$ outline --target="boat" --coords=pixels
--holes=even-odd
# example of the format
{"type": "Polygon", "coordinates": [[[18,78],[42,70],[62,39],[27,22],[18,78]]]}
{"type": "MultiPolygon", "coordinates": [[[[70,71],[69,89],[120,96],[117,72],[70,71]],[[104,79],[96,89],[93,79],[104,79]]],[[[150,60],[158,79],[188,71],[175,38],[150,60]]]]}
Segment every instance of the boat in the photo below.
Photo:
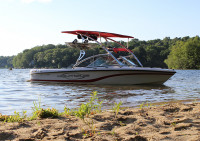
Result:
{"type": "Polygon", "coordinates": [[[172,76],[176,73],[175,70],[169,69],[156,68],[144,67],[137,57],[135,55],[128,47],[129,38],[130,39],[135,37],[113,33],[94,31],[76,30],[74,31],[61,31],[64,33],[76,35],[77,38],[72,42],[67,42],[66,44],[71,47],[78,48],[80,49],[80,54],[75,64],[72,68],[54,69],[31,69],[30,72],[31,77],[30,82],[60,82],[67,83],[90,84],[100,84],[104,85],[105,84],[122,85],[145,84],[162,84],[168,80],[172,76]],[[85,50],[93,48],[97,46],[97,45],[106,52],[104,53],[91,56],[84,58],[86,52],[85,50]],[[127,45],[123,45],[123,44],[113,39],[114,38],[124,38],[128,39],[127,45]],[[121,47],[119,48],[109,46],[109,42],[115,42],[121,47]],[[119,56],[120,53],[125,55],[119,56]],[[104,38],[104,42],[100,41],[104,38]]]}

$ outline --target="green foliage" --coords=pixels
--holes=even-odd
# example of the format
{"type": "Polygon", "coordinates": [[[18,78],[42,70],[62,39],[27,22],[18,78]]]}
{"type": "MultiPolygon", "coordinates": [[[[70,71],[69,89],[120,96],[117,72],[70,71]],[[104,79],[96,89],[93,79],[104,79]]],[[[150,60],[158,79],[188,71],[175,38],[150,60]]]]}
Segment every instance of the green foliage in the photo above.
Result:
{"type": "Polygon", "coordinates": [[[60,114],[63,115],[67,116],[72,115],[72,113],[69,108],[68,109],[65,105],[64,110],[64,112],[60,114]]]}
{"type": "Polygon", "coordinates": [[[143,109],[144,105],[144,101],[141,105],[140,103],[140,109],[143,109]]]}
{"type": "MultiPolygon", "coordinates": [[[[177,38],[171,39],[167,37],[162,40],[158,39],[146,41],[141,41],[137,39],[132,39],[129,43],[129,49],[131,49],[145,67],[159,67],[164,68],[168,67],[178,69],[176,68],[187,69],[199,69],[200,65],[199,64],[199,47],[200,45],[198,36],[191,38],[188,36],[181,38],[177,38]]],[[[31,49],[27,49],[20,53],[16,56],[11,58],[8,62],[3,61],[3,65],[0,64],[0,67],[8,67],[12,65],[16,68],[62,68],[70,66],[75,63],[79,55],[79,50],[77,49],[68,47],[64,45],[58,44],[60,45],[54,45],[51,44],[47,45],[37,46],[31,49]]],[[[105,53],[97,47],[86,51],[86,57],[97,54],[101,53],[105,53]]],[[[110,43],[108,44],[114,47],[119,47],[118,43],[110,43]]],[[[126,53],[122,52],[114,55],[117,57],[126,53]]],[[[121,40],[121,44],[126,45],[126,42],[122,41],[121,40]]],[[[2,62],[2,58],[0,58],[0,62],[2,62]]]]}
{"type": "Polygon", "coordinates": [[[90,115],[92,115],[97,112],[100,112],[101,110],[102,105],[101,107],[101,105],[103,101],[99,102],[98,103],[97,93],[96,91],[92,93],[91,96],[90,100],[86,104],[82,104],[77,110],[78,111],[74,111],[74,114],[78,117],[83,120],[84,123],[88,126],[90,130],[89,129],[89,133],[84,133],[84,135],[89,136],[93,136],[95,133],[96,126],[95,128],[93,120],[90,117],[90,115]],[[87,117],[90,119],[85,119],[87,117]]]}
{"type": "Polygon", "coordinates": [[[165,61],[169,68],[176,69],[200,69],[200,39],[197,35],[196,37],[190,38],[185,38],[183,39],[184,40],[178,41],[172,46],[171,51],[168,57],[165,61]]]}
{"type": "Polygon", "coordinates": [[[119,121],[120,126],[126,126],[126,124],[121,121],[119,121]]]}
{"type": "Polygon", "coordinates": [[[172,122],[171,124],[174,128],[177,124],[176,122],[172,122]]]}
{"type": "Polygon", "coordinates": [[[146,108],[151,107],[152,107],[152,103],[149,104],[147,101],[145,105],[144,101],[143,103],[139,105],[141,110],[142,109],[145,107],[148,107],[146,108]]]}
{"type": "MultiPolygon", "coordinates": [[[[185,36],[187,37],[170,39],[169,37],[165,37],[163,40],[159,39],[152,40],[146,41],[141,41],[137,39],[132,39],[129,43],[129,49],[131,49],[145,67],[155,67],[168,68],[166,67],[177,69],[200,69],[199,61],[200,43],[198,36],[190,38],[189,36],[185,36]]],[[[11,67],[20,68],[65,68],[74,64],[79,55],[79,50],[74,48],[67,47],[66,45],[60,45],[62,44],[56,45],[49,44],[47,45],[37,46],[31,49],[27,49],[20,53],[16,56],[6,57],[0,56],[0,68],[7,68],[11,67]]],[[[97,47],[87,50],[86,51],[86,57],[97,54],[101,53],[105,53],[105,51],[101,50],[97,44],[97,47]]],[[[118,43],[107,43],[111,46],[115,47],[119,47],[118,43]]],[[[119,54],[113,53],[117,57],[128,53],[123,52],[117,53],[119,54]]],[[[126,45],[125,41],[121,41],[121,44],[126,45]]],[[[136,64],[138,62],[134,61],[136,64]]]]}
{"type": "Polygon", "coordinates": [[[115,130],[113,128],[110,132],[111,135],[114,136],[116,135],[115,130]]]}
{"type": "Polygon", "coordinates": [[[102,105],[101,107],[101,105],[103,101],[99,102],[98,103],[97,93],[96,91],[91,94],[91,98],[90,98],[89,102],[86,103],[81,105],[77,110],[77,111],[74,112],[75,115],[81,119],[84,120],[85,117],[97,112],[100,112],[101,110],[102,105]]]}
{"type": "Polygon", "coordinates": [[[115,119],[118,114],[120,107],[122,104],[121,100],[119,103],[115,103],[114,107],[113,108],[115,115],[115,119]]]}
{"type": "Polygon", "coordinates": [[[37,113],[42,110],[41,105],[41,101],[39,100],[38,104],[35,102],[33,102],[34,106],[32,109],[33,111],[32,116],[28,119],[31,120],[36,119],[38,117],[37,113]]]}
{"type": "Polygon", "coordinates": [[[27,116],[26,115],[26,111],[23,111],[23,115],[22,116],[18,113],[20,112],[16,112],[15,110],[14,115],[9,115],[11,116],[5,115],[0,115],[0,121],[9,122],[23,122],[24,120],[27,116]]]}
{"type": "Polygon", "coordinates": [[[37,117],[42,118],[49,118],[49,117],[53,118],[57,118],[59,115],[58,110],[54,109],[55,108],[49,109],[51,108],[44,109],[42,108],[41,110],[37,111],[37,117]]]}
{"type": "Polygon", "coordinates": [[[50,108],[45,109],[41,108],[41,103],[40,99],[39,102],[33,102],[33,106],[34,105],[32,109],[33,111],[31,116],[29,117],[26,116],[26,111],[23,112],[22,117],[18,112],[14,112],[14,115],[9,115],[11,116],[5,115],[1,115],[0,113],[0,121],[9,122],[20,122],[24,120],[34,120],[38,118],[56,118],[60,116],[67,116],[74,115],[78,117],[84,121],[89,127],[91,132],[89,133],[93,135],[95,132],[95,128],[93,124],[94,124],[92,119],[86,120],[85,117],[89,117],[89,116],[101,111],[102,103],[104,101],[98,101],[97,94],[97,92],[93,92],[90,99],[86,104],[82,104],[77,110],[71,110],[65,106],[64,111],[65,112],[59,113],[59,111],[54,108],[50,109],[50,108]]]}
{"type": "Polygon", "coordinates": [[[14,57],[15,56],[0,56],[0,68],[12,68],[13,67],[12,62],[12,61],[14,57]]]}
{"type": "Polygon", "coordinates": [[[50,118],[55,118],[59,116],[59,114],[58,110],[57,110],[54,108],[50,109],[50,108],[45,109],[41,108],[41,102],[39,101],[38,105],[35,101],[34,103],[34,107],[31,109],[33,109],[33,113],[31,117],[29,117],[29,120],[32,120],[38,118],[47,118],[52,117],[50,118]]]}

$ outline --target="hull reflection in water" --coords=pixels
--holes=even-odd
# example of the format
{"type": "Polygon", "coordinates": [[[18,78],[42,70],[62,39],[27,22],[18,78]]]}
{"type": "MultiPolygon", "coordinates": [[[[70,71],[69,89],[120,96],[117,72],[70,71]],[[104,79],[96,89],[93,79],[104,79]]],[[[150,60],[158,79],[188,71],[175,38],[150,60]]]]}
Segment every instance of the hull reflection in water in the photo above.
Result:
{"type": "Polygon", "coordinates": [[[47,102],[49,99],[53,98],[51,103],[48,102],[45,104],[47,107],[55,104],[55,101],[60,101],[58,105],[65,105],[65,103],[68,108],[77,108],[81,103],[88,102],[90,98],[92,92],[97,91],[99,101],[103,100],[103,109],[112,109],[113,105],[113,103],[122,101],[123,103],[123,107],[133,107],[147,101],[151,103],[159,101],[163,101],[162,99],[172,100],[173,98],[174,90],[171,88],[167,86],[163,85],[130,85],[120,85],[122,86],[116,85],[83,85],[70,84],[58,83],[36,82],[35,83],[31,83],[31,85],[35,87],[44,88],[48,89],[49,93],[44,93],[43,95],[45,98],[47,102]],[[58,92],[63,91],[63,94],[58,92]]]}

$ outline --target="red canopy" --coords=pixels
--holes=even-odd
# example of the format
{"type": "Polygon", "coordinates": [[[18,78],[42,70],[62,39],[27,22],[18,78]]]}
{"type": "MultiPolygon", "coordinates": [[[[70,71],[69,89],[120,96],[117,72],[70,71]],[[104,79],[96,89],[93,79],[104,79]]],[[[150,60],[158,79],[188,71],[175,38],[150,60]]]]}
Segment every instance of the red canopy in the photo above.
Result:
{"type": "Polygon", "coordinates": [[[97,31],[86,31],[80,30],[77,30],[73,31],[62,31],[62,33],[67,33],[76,35],[81,34],[90,35],[88,36],[94,35],[98,37],[100,36],[105,38],[109,37],[113,37],[126,38],[134,38],[134,37],[123,35],[118,34],[114,33],[103,32],[97,31]]]}
{"type": "Polygon", "coordinates": [[[119,51],[124,52],[129,52],[130,51],[133,52],[131,50],[124,48],[113,48],[113,51],[116,53],[121,52],[119,51]],[[129,50],[129,51],[128,51],[128,50],[129,50]]]}

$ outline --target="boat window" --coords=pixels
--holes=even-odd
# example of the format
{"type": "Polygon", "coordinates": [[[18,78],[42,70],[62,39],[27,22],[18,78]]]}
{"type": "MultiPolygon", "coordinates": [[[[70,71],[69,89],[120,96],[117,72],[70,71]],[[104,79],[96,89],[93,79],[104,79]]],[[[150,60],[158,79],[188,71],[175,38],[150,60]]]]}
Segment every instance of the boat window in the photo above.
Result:
{"type": "Polygon", "coordinates": [[[135,63],[125,57],[120,56],[122,57],[119,59],[121,62],[124,62],[122,63],[128,66],[135,66],[133,67],[137,66],[135,63]]]}
{"type": "Polygon", "coordinates": [[[96,60],[92,62],[92,63],[87,66],[88,67],[106,67],[115,65],[119,65],[118,64],[112,57],[108,56],[103,56],[105,57],[100,57],[96,58],[96,60]]]}
{"type": "Polygon", "coordinates": [[[98,58],[93,62],[86,67],[93,67],[100,66],[105,63],[105,59],[104,61],[103,57],[100,57],[98,58]]]}

